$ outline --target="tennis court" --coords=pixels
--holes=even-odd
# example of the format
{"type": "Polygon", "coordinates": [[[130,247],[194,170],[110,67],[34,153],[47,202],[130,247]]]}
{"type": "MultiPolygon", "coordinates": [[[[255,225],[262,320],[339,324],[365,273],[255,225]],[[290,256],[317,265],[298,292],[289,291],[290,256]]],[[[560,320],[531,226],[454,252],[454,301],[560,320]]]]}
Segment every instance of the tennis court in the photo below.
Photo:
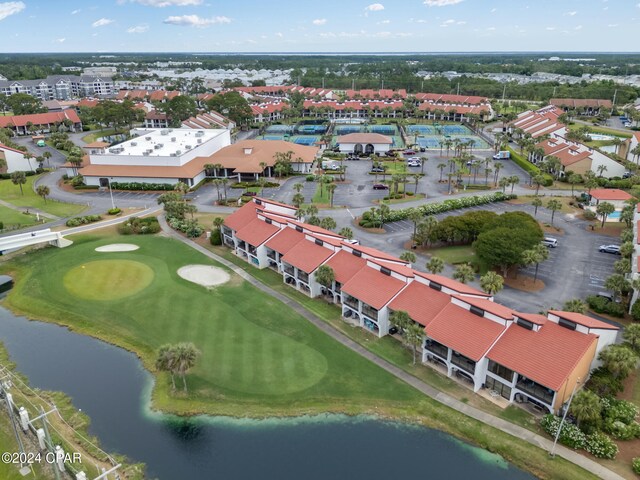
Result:
{"type": "Polygon", "coordinates": [[[280,125],[272,125],[267,127],[265,131],[266,133],[273,134],[280,134],[293,133],[294,127],[289,125],[282,125],[278,124],[280,125]]]}
{"type": "Polygon", "coordinates": [[[296,135],[291,137],[290,137],[289,141],[301,145],[312,146],[316,143],[320,141],[320,136],[314,135],[296,135]]]}
{"type": "Polygon", "coordinates": [[[295,128],[295,132],[299,134],[306,135],[323,134],[327,131],[328,127],[325,125],[299,125],[295,128]]]}
{"type": "Polygon", "coordinates": [[[467,127],[462,125],[444,125],[440,127],[443,135],[468,135],[473,132],[467,127]]]}
{"type": "Polygon", "coordinates": [[[407,134],[412,135],[418,134],[419,135],[435,135],[437,134],[436,130],[434,126],[426,125],[410,125],[406,127],[407,134]]]}
{"type": "Polygon", "coordinates": [[[285,139],[284,135],[267,135],[265,134],[258,138],[265,140],[283,140],[285,139]]]}
{"type": "Polygon", "coordinates": [[[372,133],[376,133],[391,136],[398,135],[398,131],[396,126],[392,125],[370,125],[367,130],[372,133]]]}

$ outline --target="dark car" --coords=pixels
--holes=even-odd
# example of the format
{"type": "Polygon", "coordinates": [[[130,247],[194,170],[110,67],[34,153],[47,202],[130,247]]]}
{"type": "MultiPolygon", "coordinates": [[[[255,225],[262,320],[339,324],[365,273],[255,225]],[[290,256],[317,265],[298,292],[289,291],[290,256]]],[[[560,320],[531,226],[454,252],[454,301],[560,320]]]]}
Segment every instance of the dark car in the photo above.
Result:
{"type": "Polygon", "coordinates": [[[373,184],[373,189],[376,190],[388,190],[389,188],[389,186],[385,184],[379,183],[375,184],[373,184]]]}
{"type": "Polygon", "coordinates": [[[397,326],[393,326],[389,328],[388,333],[392,335],[399,333],[397,332],[399,331],[397,326]]]}
{"type": "Polygon", "coordinates": [[[256,192],[255,192],[247,191],[249,192],[245,192],[244,191],[243,196],[255,196],[257,195],[256,192]]]}
{"type": "Polygon", "coordinates": [[[426,147],[420,147],[420,152],[426,152],[426,147]]]}
{"type": "Polygon", "coordinates": [[[402,153],[405,155],[414,155],[417,153],[413,150],[409,149],[410,150],[406,150],[402,153]]]}

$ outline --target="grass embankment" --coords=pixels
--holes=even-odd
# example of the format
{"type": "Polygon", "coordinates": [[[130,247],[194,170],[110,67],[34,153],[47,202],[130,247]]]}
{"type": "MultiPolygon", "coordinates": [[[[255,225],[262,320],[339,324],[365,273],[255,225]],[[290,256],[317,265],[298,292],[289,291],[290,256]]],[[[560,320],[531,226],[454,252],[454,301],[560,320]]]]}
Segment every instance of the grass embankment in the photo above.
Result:
{"type": "Polygon", "coordinates": [[[330,205],[330,193],[327,187],[331,184],[324,183],[326,184],[318,184],[315,192],[312,198],[312,203],[318,205],[330,205]]]}
{"type": "MultiPolygon", "coordinates": [[[[5,302],[14,310],[59,323],[135,351],[152,371],[156,350],[161,344],[192,340],[203,354],[188,378],[189,394],[171,393],[169,377],[160,374],[153,396],[154,407],[182,414],[207,413],[241,416],[295,415],[324,412],[371,413],[418,423],[454,434],[498,454],[543,478],[555,479],[596,478],[589,473],[562,459],[549,460],[545,451],[465,416],[422,395],[404,383],[327,336],[289,308],[234,275],[231,282],[209,291],[179,278],[175,270],[187,264],[216,264],[183,244],[162,237],[127,237],[127,241],[141,246],[136,252],[96,253],[94,247],[124,240],[116,236],[85,235],[77,237],[72,249],[43,249],[1,265],[0,271],[13,273],[17,283],[5,302]],[[88,290],[108,292],[100,287],[107,273],[76,276],[73,269],[89,268],[92,261],[110,261],[116,271],[121,260],[141,263],[153,270],[154,278],[147,287],[126,297],[108,300],[82,299],[70,293],[64,285],[78,281],[88,290]]],[[[355,337],[367,334],[338,320],[336,306],[307,298],[303,304],[323,318],[332,318],[355,337]]],[[[391,339],[375,340],[371,336],[361,341],[383,356],[402,355],[397,361],[419,372],[429,369],[410,366],[403,349],[391,348],[391,339]]],[[[272,287],[286,289],[279,276],[272,272],[250,269],[250,273],[263,275],[272,287]]],[[[468,391],[469,403],[476,397],[468,391]]],[[[510,411],[509,416],[520,416],[510,411]]]]}
{"type": "Polygon", "coordinates": [[[82,137],[82,141],[88,144],[96,141],[100,138],[118,133],[115,129],[106,129],[102,130],[98,130],[88,134],[82,137]]]}
{"type": "Polygon", "coordinates": [[[0,199],[19,207],[25,207],[37,209],[59,217],[66,217],[78,214],[86,208],[84,205],[72,204],[55,201],[51,199],[44,200],[43,198],[37,195],[33,189],[33,184],[40,176],[29,176],[26,183],[22,185],[23,195],[18,185],[14,185],[10,179],[4,180],[0,180],[0,199]]]}
{"type": "Polygon", "coordinates": [[[15,229],[37,224],[35,215],[27,214],[21,212],[2,205],[0,205],[0,220],[4,225],[4,229],[15,229]]]}
{"type": "MultiPolygon", "coordinates": [[[[7,415],[6,411],[4,411],[4,400],[3,403],[3,412],[0,416],[0,451],[14,453],[20,451],[13,429],[7,415]]],[[[11,464],[3,462],[0,462],[0,477],[4,480],[22,480],[25,478],[19,472],[20,464],[11,464]]],[[[39,466],[34,465],[34,478],[50,478],[44,476],[39,466]]]]}

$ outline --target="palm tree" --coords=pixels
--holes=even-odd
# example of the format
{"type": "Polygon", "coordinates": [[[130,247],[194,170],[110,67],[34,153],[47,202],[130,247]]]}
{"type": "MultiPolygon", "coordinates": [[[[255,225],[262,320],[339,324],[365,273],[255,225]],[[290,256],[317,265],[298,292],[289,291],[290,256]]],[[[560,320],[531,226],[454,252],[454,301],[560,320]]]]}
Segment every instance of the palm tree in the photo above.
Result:
{"type": "Polygon", "coordinates": [[[610,276],[605,280],[604,287],[609,290],[613,293],[613,301],[615,302],[620,295],[624,292],[628,290],[630,285],[627,279],[622,275],[617,273],[610,276]]]}
{"type": "Polygon", "coordinates": [[[25,172],[21,171],[15,171],[10,175],[11,180],[14,185],[18,185],[20,187],[21,195],[24,195],[23,189],[22,185],[26,183],[27,181],[26,177],[25,172]]]}
{"type": "Polygon", "coordinates": [[[292,203],[295,207],[299,209],[302,204],[303,204],[305,200],[304,196],[300,193],[295,193],[292,199],[292,203]]]}
{"type": "Polygon", "coordinates": [[[519,184],[520,180],[519,176],[515,175],[509,177],[509,182],[511,186],[511,194],[513,194],[513,190],[515,185],[519,184]]]}
{"type": "Polygon", "coordinates": [[[553,199],[551,199],[547,204],[547,208],[551,210],[552,213],[551,218],[551,222],[552,226],[554,224],[554,220],[555,212],[561,209],[562,208],[562,204],[559,200],[553,199]]]}
{"type": "Polygon", "coordinates": [[[583,314],[586,314],[588,308],[587,304],[580,299],[576,298],[571,300],[566,301],[563,306],[563,310],[567,312],[571,312],[583,314]]]}
{"type": "Polygon", "coordinates": [[[194,367],[197,359],[201,353],[195,346],[194,344],[189,342],[190,343],[180,343],[174,346],[174,359],[175,373],[182,377],[183,383],[184,391],[187,392],[186,374],[194,367]]]}
{"type": "Polygon", "coordinates": [[[444,260],[439,257],[433,256],[426,264],[425,266],[427,270],[428,270],[433,274],[438,274],[442,272],[444,268],[445,263],[444,260]]]}
{"type": "Polygon", "coordinates": [[[494,166],[495,173],[494,176],[494,185],[498,186],[499,173],[503,166],[501,163],[496,163],[494,166]]]}
{"type": "Polygon", "coordinates": [[[50,194],[50,190],[48,186],[44,185],[39,185],[36,189],[36,193],[41,197],[42,197],[46,205],[46,197],[50,194]]]}
{"type": "Polygon", "coordinates": [[[221,228],[224,223],[224,218],[220,217],[215,217],[213,220],[213,226],[217,229],[221,231],[221,228]]]}
{"type": "Polygon", "coordinates": [[[603,362],[603,367],[611,373],[614,378],[622,380],[628,377],[628,376],[636,367],[638,359],[634,352],[630,348],[625,345],[609,345],[602,350],[597,358],[603,362]]]}
{"type": "Polygon", "coordinates": [[[423,327],[419,324],[413,322],[405,329],[404,334],[404,338],[406,343],[412,347],[413,361],[413,365],[417,364],[416,363],[416,353],[417,349],[422,343],[424,335],[423,327]]]}
{"type": "Polygon", "coordinates": [[[326,186],[326,188],[329,196],[330,203],[330,207],[333,208],[334,194],[334,192],[337,187],[338,186],[334,183],[332,183],[326,186]]]}
{"type": "Polygon", "coordinates": [[[602,202],[597,205],[596,209],[596,213],[602,217],[602,222],[601,227],[604,228],[604,225],[608,216],[615,211],[615,206],[608,202],[602,202]]]}
{"type": "Polygon", "coordinates": [[[168,372],[170,374],[172,385],[172,391],[176,389],[174,373],[175,367],[174,368],[175,363],[174,346],[166,344],[160,347],[157,356],[155,366],[158,371],[168,372]]]}
{"type": "Polygon", "coordinates": [[[296,192],[299,193],[303,190],[304,186],[302,183],[295,183],[293,187],[296,192]]]}
{"type": "Polygon", "coordinates": [[[440,171],[440,177],[439,181],[440,183],[442,182],[443,172],[444,168],[446,168],[446,164],[444,163],[439,163],[437,166],[437,167],[440,171]]]}
{"type": "Polygon", "coordinates": [[[390,213],[390,208],[386,205],[382,204],[378,210],[378,212],[380,216],[380,228],[383,228],[384,224],[384,220],[386,216],[390,213]]]}
{"type": "Polygon", "coordinates": [[[389,320],[391,324],[397,326],[399,330],[403,331],[409,327],[412,322],[410,316],[406,311],[399,310],[397,311],[393,311],[390,316],[389,320]]]}
{"type": "Polygon", "coordinates": [[[548,248],[541,244],[539,244],[528,250],[523,251],[522,254],[521,264],[526,266],[530,265],[535,264],[534,281],[534,285],[537,280],[537,276],[539,267],[539,263],[547,260],[549,256],[549,252],[548,248]]]}
{"type": "Polygon", "coordinates": [[[322,265],[315,271],[315,279],[320,285],[324,286],[327,290],[332,288],[333,284],[335,280],[335,275],[334,271],[330,266],[326,265],[322,265]]]}
{"type": "Polygon", "coordinates": [[[417,195],[417,192],[418,184],[421,178],[421,175],[419,174],[414,174],[410,176],[413,178],[415,187],[414,190],[414,195],[417,195]]]}
{"type": "Polygon", "coordinates": [[[576,419],[578,428],[581,423],[585,423],[595,425],[601,421],[602,405],[600,399],[597,394],[589,390],[585,390],[583,389],[575,395],[571,404],[570,411],[576,419]]]}
{"type": "Polygon", "coordinates": [[[575,185],[581,182],[583,178],[579,175],[575,174],[570,174],[567,180],[571,185],[571,194],[573,197],[574,193],[574,189],[575,185]]]}
{"type": "Polygon", "coordinates": [[[464,284],[465,284],[471,281],[475,278],[475,273],[473,268],[469,263],[464,263],[457,266],[453,275],[454,279],[464,284]]]}
{"type": "Polygon", "coordinates": [[[411,264],[416,262],[417,258],[415,254],[414,253],[409,251],[405,251],[398,257],[402,260],[407,262],[411,264]]]}
{"type": "Polygon", "coordinates": [[[353,237],[353,232],[351,228],[347,227],[344,227],[337,233],[341,236],[347,239],[351,240],[353,237]]]}
{"type": "Polygon", "coordinates": [[[601,177],[602,177],[604,172],[608,170],[606,165],[599,165],[597,168],[598,176],[601,177]]]}
{"type": "Polygon", "coordinates": [[[626,345],[628,345],[636,354],[640,353],[640,323],[634,323],[624,328],[623,337],[626,345]]]}
{"type": "Polygon", "coordinates": [[[44,151],[42,155],[45,160],[47,160],[48,167],[49,165],[50,167],[49,160],[52,155],[49,151],[44,151]]]}
{"type": "Polygon", "coordinates": [[[483,290],[488,294],[492,296],[503,289],[504,283],[504,278],[500,275],[492,271],[488,271],[486,274],[480,277],[480,285],[483,290]]]}
{"type": "Polygon", "coordinates": [[[502,190],[503,193],[505,193],[506,187],[511,183],[510,178],[511,177],[504,177],[499,180],[498,185],[502,190]]]}
{"type": "Polygon", "coordinates": [[[532,200],[531,205],[534,206],[534,216],[537,216],[537,211],[539,207],[543,205],[542,199],[538,198],[540,197],[536,197],[532,200]]]}
{"type": "Polygon", "coordinates": [[[535,183],[536,187],[536,191],[535,195],[538,196],[540,187],[544,184],[546,180],[544,176],[542,175],[535,175],[532,179],[533,183],[535,183]]]}

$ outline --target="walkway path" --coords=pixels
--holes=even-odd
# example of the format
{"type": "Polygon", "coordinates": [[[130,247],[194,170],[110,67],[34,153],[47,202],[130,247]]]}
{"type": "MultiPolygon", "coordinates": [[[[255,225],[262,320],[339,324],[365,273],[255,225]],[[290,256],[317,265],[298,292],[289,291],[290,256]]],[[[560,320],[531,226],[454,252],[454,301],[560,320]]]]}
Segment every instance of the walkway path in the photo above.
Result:
{"type": "MultiPolygon", "coordinates": [[[[274,290],[261,282],[239,267],[171,229],[165,220],[163,215],[159,219],[163,232],[170,237],[182,242],[206,256],[224,265],[254,286],[290,307],[322,331],[337,341],[438,402],[462,413],[472,418],[525,441],[535,446],[548,451],[552,448],[552,441],[524,428],[484,412],[460,401],[436,389],[376,355],[355,342],[309,311],[298,302],[274,290]]],[[[556,449],[556,454],[594,474],[605,480],[623,480],[621,476],[592,460],[559,444],[556,449]]]]}
{"type": "Polygon", "coordinates": [[[57,220],[61,218],[56,216],[35,208],[31,207],[27,207],[17,206],[9,202],[3,201],[5,200],[0,200],[0,205],[4,206],[11,209],[18,211],[22,213],[26,212],[39,215],[40,217],[47,218],[53,220],[57,220]]]}

